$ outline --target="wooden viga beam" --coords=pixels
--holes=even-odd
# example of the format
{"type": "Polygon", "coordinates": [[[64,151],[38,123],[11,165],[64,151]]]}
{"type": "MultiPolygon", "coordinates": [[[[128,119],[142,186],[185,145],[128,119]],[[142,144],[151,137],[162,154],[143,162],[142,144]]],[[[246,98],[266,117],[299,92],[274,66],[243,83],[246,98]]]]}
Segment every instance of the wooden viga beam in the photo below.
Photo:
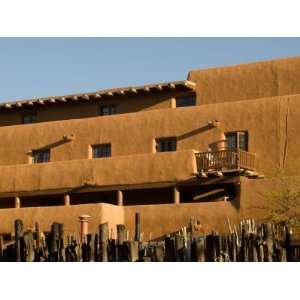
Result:
{"type": "Polygon", "coordinates": [[[184,86],[185,86],[194,90],[196,86],[196,84],[194,82],[190,81],[186,81],[184,82],[184,86]]]}
{"type": "Polygon", "coordinates": [[[202,199],[210,196],[217,195],[219,193],[224,193],[227,191],[224,189],[214,189],[214,190],[198,195],[193,198],[194,201],[198,201],[202,199]]]}

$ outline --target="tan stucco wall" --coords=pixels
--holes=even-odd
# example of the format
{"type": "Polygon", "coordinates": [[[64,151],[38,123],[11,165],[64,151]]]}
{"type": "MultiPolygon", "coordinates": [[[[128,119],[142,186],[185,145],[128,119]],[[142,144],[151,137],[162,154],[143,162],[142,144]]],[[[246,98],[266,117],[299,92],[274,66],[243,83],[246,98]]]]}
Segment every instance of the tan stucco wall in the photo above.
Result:
{"type": "MultiPolygon", "coordinates": [[[[23,125],[0,127],[0,165],[27,164],[29,157],[26,153],[30,150],[48,146],[54,144],[51,148],[51,161],[79,160],[88,159],[89,145],[101,143],[112,143],[112,157],[128,155],[145,154],[153,152],[155,138],[176,136],[178,141],[177,149],[181,151],[191,149],[206,151],[209,144],[219,139],[221,130],[208,128],[207,121],[217,118],[220,122],[220,129],[226,132],[240,130],[249,130],[249,151],[257,155],[258,169],[267,176],[271,176],[276,173],[278,168],[285,168],[290,175],[297,174],[297,167],[300,163],[298,152],[300,142],[295,138],[299,124],[300,106],[300,94],[292,96],[286,96],[235,102],[227,102],[213,105],[159,110],[111,116],[23,125]],[[63,135],[75,134],[75,140],[68,142],[60,143],[63,135]]],[[[30,168],[40,168],[31,165],[30,168]]],[[[20,166],[20,170],[27,167],[20,166]]]]}
{"type": "Polygon", "coordinates": [[[230,219],[231,224],[238,224],[238,212],[232,203],[228,202],[213,202],[209,203],[186,203],[177,205],[173,204],[152,205],[138,206],[128,206],[124,207],[125,213],[125,223],[129,230],[134,230],[135,212],[141,212],[141,224],[145,239],[148,241],[150,234],[152,238],[157,238],[169,233],[179,230],[183,227],[189,225],[191,217],[200,221],[204,229],[207,234],[213,230],[228,231],[227,218],[230,219]]]}
{"type": "Polygon", "coordinates": [[[190,203],[177,205],[173,204],[130,206],[123,207],[107,204],[91,204],[77,205],[66,207],[62,206],[44,207],[37,207],[13,209],[0,209],[0,232],[12,232],[14,227],[14,221],[19,218],[24,221],[24,228],[34,227],[35,222],[39,222],[42,231],[50,231],[52,222],[60,222],[65,224],[65,234],[75,234],[79,235],[80,230],[78,217],[83,214],[87,214],[91,216],[89,224],[89,231],[92,233],[97,233],[99,224],[105,222],[109,222],[109,227],[113,230],[116,238],[116,224],[125,224],[132,238],[136,227],[134,227],[135,213],[140,211],[141,215],[141,229],[144,235],[144,240],[148,240],[150,236],[153,238],[158,238],[165,234],[179,230],[184,226],[188,226],[191,217],[201,221],[207,233],[216,230],[224,231],[228,230],[227,218],[230,219],[231,224],[238,224],[238,215],[236,210],[230,202],[217,202],[213,203],[200,203],[194,204],[190,203]]]}
{"type": "Polygon", "coordinates": [[[245,178],[241,178],[241,199],[240,204],[241,204],[239,213],[241,218],[254,218],[258,221],[263,221],[266,219],[266,215],[270,215],[271,209],[277,207],[275,202],[275,207],[274,204],[275,198],[282,194],[285,189],[287,189],[299,191],[300,181],[300,176],[285,176],[280,174],[276,177],[260,180],[254,180],[245,178]]]}
{"type": "MultiPolygon", "coordinates": [[[[255,218],[256,222],[263,222],[268,211],[262,208],[269,207],[272,200],[272,192],[279,190],[281,178],[263,179],[256,180],[241,177],[240,198],[236,198],[233,202],[226,202],[192,203],[149,205],[123,206],[117,206],[103,203],[93,204],[76,205],[67,207],[63,206],[47,207],[38,207],[14,209],[0,209],[0,232],[11,232],[13,228],[13,222],[17,217],[23,220],[26,228],[34,225],[37,220],[40,223],[42,230],[49,230],[52,222],[61,222],[65,224],[66,233],[74,233],[79,234],[79,229],[78,216],[82,214],[88,214],[91,216],[90,223],[90,232],[97,233],[99,223],[108,221],[111,229],[116,230],[116,224],[125,224],[132,238],[134,231],[135,212],[141,213],[142,231],[144,234],[144,240],[148,240],[150,236],[153,238],[158,238],[165,234],[176,231],[184,226],[188,226],[191,217],[200,221],[206,233],[216,230],[220,232],[228,232],[228,219],[230,220],[230,224],[238,226],[240,220],[244,218],[255,218]]],[[[291,176],[288,181],[299,185],[300,181],[300,176],[291,176]]],[[[161,199],[155,199],[158,203],[161,199]]]]}
{"type": "MultiPolygon", "coordinates": [[[[276,177],[279,171],[284,171],[286,175],[299,176],[300,158],[299,154],[300,144],[298,137],[300,109],[300,58],[299,58],[191,72],[189,78],[197,83],[198,107],[191,107],[171,109],[169,99],[143,98],[139,101],[120,99],[120,105],[124,105],[123,112],[138,111],[140,112],[98,117],[98,104],[74,105],[74,110],[68,112],[69,106],[54,106],[52,111],[42,107],[40,116],[45,123],[0,127],[0,193],[12,193],[70,188],[70,189],[87,184],[103,186],[126,185],[183,181],[191,177],[196,170],[194,155],[192,149],[205,152],[209,144],[216,141],[220,136],[220,130],[227,132],[241,130],[247,130],[249,134],[249,151],[256,154],[258,163],[258,171],[267,177],[263,180],[253,180],[242,178],[239,204],[240,208],[229,202],[186,204],[174,205],[170,204],[117,207],[103,204],[94,204],[66,207],[47,207],[0,210],[0,231],[8,231],[16,218],[24,218],[26,224],[40,220],[48,230],[53,221],[64,222],[70,231],[77,229],[77,216],[82,213],[94,214],[96,220],[93,226],[111,218],[113,222],[124,222],[133,231],[134,212],[142,212],[142,219],[146,240],[151,232],[153,238],[186,225],[192,216],[201,220],[207,231],[214,229],[224,230],[227,217],[234,223],[243,217],[255,216],[258,220],[264,216],[255,206],[268,203],[264,193],[277,187],[278,183],[276,177]],[[178,140],[178,152],[153,154],[154,138],[176,136],[178,140]],[[45,147],[51,144],[51,163],[35,165],[27,164],[29,150],[45,147]],[[89,144],[112,143],[112,158],[93,160],[88,159],[89,144]],[[220,120],[220,129],[207,128],[207,122],[214,119],[220,120]],[[75,140],[61,144],[62,135],[75,134],[75,140]],[[57,117],[72,120],[54,121],[57,117]]],[[[7,113],[1,120],[18,117],[7,113]]]]}
{"type": "Polygon", "coordinates": [[[163,182],[174,182],[188,180],[196,170],[196,164],[193,150],[175,152],[148,154],[144,155],[124,156],[112,158],[89,160],[75,160],[49,163],[45,164],[4,166],[0,167],[0,189],[1,193],[21,192],[51,190],[68,188],[70,189],[86,185],[99,186],[130,185],[163,182]]]}
{"type": "Polygon", "coordinates": [[[115,231],[116,224],[124,224],[124,211],[122,207],[108,204],[86,204],[82,205],[77,205],[66,207],[62,206],[44,207],[37,207],[13,209],[0,209],[0,232],[12,232],[14,227],[14,222],[17,218],[23,220],[24,225],[24,229],[32,227],[34,228],[35,222],[39,222],[40,227],[42,231],[50,231],[53,222],[57,222],[64,223],[65,234],[75,234],[79,235],[80,230],[78,218],[80,215],[87,214],[91,217],[89,227],[90,232],[97,233],[99,232],[98,227],[100,223],[109,222],[109,227],[115,231]]]}
{"type": "Polygon", "coordinates": [[[54,104],[39,105],[32,107],[28,106],[21,109],[17,109],[0,111],[0,126],[5,126],[17,124],[22,124],[22,115],[27,112],[37,112],[37,122],[46,122],[51,121],[73,119],[95,117],[100,114],[100,105],[116,105],[118,114],[143,111],[166,108],[171,108],[171,100],[173,97],[186,95],[189,92],[183,92],[179,91],[173,92],[172,91],[166,92],[163,91],[158,93],[156,92],[152,93],[133,94],[130,96],[120,96],[106,97],[99,99],[81,100],[76,103],[71,101],[67,103],[58,102],[54,104]]]}
{"type": "Polygon", "coordinates": [[[198,104],[218,103],[228,101],[235,101],[268,97],[296,94],[300,94],[300,57],[298,57],[245,64],[198,70],[193,70],[188,74],[188,79],[196,83],[197,99],[198,104]]]}

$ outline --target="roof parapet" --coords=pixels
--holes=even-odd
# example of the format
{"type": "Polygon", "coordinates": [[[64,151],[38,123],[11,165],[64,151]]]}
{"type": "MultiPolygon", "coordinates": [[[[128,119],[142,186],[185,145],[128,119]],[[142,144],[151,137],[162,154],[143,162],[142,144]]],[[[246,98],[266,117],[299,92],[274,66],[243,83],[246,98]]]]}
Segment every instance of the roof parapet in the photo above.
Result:
{"type": "Polygon", "coordinates": [[[188,91],[194,91],[195,87],[195,83],[188,80],[182,81],[176,81],[170,82],[145,85],[141,86],[117,88],[115,89],[98,90],[94,92],[87,93],[81,94],[73,94],[61,96],[54,96],[32,99],[15,101],[13,102],[6,102],[0,103],[0,108],[6,110],[17,108],[21,108],[25,106],[43,105],[48,104],[54,104],[58,102],[71,102],[73,103],[82,100],[88,101],[92,99],[99,99],[103,97],[118,97],[128,95],[132,96],[137,94],[154,92],[170,91],[174,91],[177,89],[184,89],[188,91]]]}

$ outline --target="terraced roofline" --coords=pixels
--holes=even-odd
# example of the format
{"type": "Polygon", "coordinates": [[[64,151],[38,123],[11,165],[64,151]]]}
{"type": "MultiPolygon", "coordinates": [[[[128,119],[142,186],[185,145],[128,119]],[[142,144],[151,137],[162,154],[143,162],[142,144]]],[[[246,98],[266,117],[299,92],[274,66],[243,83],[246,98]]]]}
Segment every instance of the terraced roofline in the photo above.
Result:
{"type": "Polygon", "coordinates": [[[134,86],[118,88],[110,89],[98,90],[94,92],[76,94],[72,94],[61,96],[53,96],[36,98],[24,100],[19,100],[12,102],[6,102],[0,103],[1,110],[7,110],[16,108],[20,108],[48,104],[61,103],[66,102],[75,103],[79,101],[88,101],[94,99],[106,98],[110,97],[141,94],[144,93],[144,94],[153,92],[170,91],[182,90],[187,91],[194,91],[195,87],[195,83],[188,80],[182,81],[174,81],[170,82],[153,84],[149,84],[141,86],[134,86]]]}

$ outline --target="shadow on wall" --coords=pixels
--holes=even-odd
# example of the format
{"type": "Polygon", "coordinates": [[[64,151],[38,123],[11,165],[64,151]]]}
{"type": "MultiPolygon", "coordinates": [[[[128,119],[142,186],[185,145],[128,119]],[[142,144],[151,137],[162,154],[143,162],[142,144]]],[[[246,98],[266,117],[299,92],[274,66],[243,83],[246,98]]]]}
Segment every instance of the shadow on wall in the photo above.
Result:
{"type": "Polygon", "coordinates": [[[178,141],[189,138],[190,137],[204,132],[208,130],[214,129],[215,128],[210,125],[206,125],[202,127],[201,127],[186,133],[181,135],[177,136],[177,139],[178,141]]]}

